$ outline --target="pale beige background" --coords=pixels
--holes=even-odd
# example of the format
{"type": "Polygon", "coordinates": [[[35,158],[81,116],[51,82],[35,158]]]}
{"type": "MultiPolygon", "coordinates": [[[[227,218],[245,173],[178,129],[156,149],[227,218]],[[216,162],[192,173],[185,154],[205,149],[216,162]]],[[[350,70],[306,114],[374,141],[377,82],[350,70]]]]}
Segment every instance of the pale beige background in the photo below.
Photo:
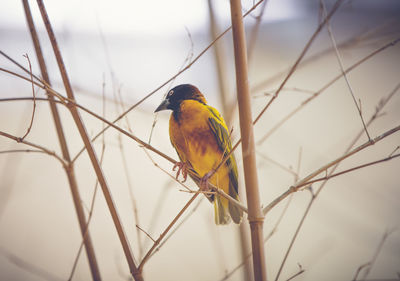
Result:
{"type": "MultiPolygon", "coordinates": [[[[82,4],[63,2],[47,3],[72,83],[77,89],[77,102],[98,113],[102,112],[101,96],[103,77],[106,83],[106,96],[113,99],[113,87],[119,88],[127,106],[132,105],[178,71],[190,50],[191,44],[185,26],[192,35],[195,57],[209,42],[207,5],[201,1],[173,16],[184,4],[180,2],[167,4],[155,1],[148,7],[121,2],[111,7],[96,1],[82,4]],[[99,33],[99,24],[107,44],[105,48],[99,33]],[[112,84],[111,69],[116,77],[116,85],[112,84]]],[[[397,229],[388,237],[368,278],[395,279],[400,269],[400,247],[399,216],[400,210],[399,159],[331,179],[315,203],[298,237],[280,279],[285,280],[298,271],[298,262],[307,271],[294,280],[351,280],[359,266],[370,260],[386,230],[397,229]]],[[[7,258],[9,252],[30,264],[45,269],[61,280],[67,280],[81,240],[65,173],[58,162],[46,155],[32,154],[0,154],[0,280],[43,280],[7,258]]],[[[303,149],[299,177],[303,177],[341,154],[363,126],[343,79],[331,87],[283,126],[258,148],[258,171],[262,201],[265,206],[293,183],[293,176],[261,157],[266,155],[287,167],[297,168],[299,149],[303,149]]],[[[190,218],[145,266],[145,280],[219,280],[241,261],[237,226],[218,227],[213,224],[213,207],[204,199],[200,206],[190,218]]],[[[318,23],[317,1],[285,1],[279,6],[271,0],[271,8],[261,29],[250,69],[250,84],[254,85],[293,64],[318,23]]],[[[154,239],[158,236],[191,196],[154,165],[139,146],[130,139],[123,137],[124,153],[128,160],[129,176],[138,206],[140,224],[154,239]]],[[[349,66],[382,45],[398,37],[400,8],[396,1],[354,1],[344,6],[333,19],[332,26],[338,43],[381,25],[388,24],[368,41],[341,51],[345,66],[349,66]]],[[[363,112],[366,120],[374,113],[376,104],[399,83],[400,61],[400,47],[396,45],[377,55],[349,75],[356,96],[361,99],[363,112]]],[[[97,197],[90,229],[103,280],[127,280],[128,270],[121,247],[103,197],[100,191],[97,197]]],[[[139,242],[116,132],[110,129],[105,135],[106,149],[103,168],[136,258],[139,243],[148,249],[152,242],[142,234],[139,242]]],[[[36,74],[38,68],[21,8],[12,1],[6,1],[0,13],[4,21],[0,29],[0,49],[26,66],[23,54],[29,53],[36,74]]],[[[268,276],[274,278],[296,227],[310,198],[308,190],[295,194],[278,230],[265,246],[268,276]]],[[[297,71],[286,86],[316,91],[340,72],[335,56],[331,54],[297,71]]],[[[193,83],[199,87],[212,105],[221,108],[218,95],[217,78],[211,50],[173,83],[193,83]]],[[[283,117],[310,95],[285,90],[254,128],[257,141],[283,117]]],[[[1,102],[0,107],[0,130],[19,136],[23,135],[29,123],[32,107],[30,102],[1,102]]],[[[27,139],[60,153],[47,103],[38,102],[33,127],[27,139]]],[[[134,135],[148,141],[154,117],[153,112],[167,90],[166,86],[128,115],[134,135]]],[[[400,137],[398,133],[342,163],[342,169],[386,157],[400,144],[400,137]]],[[[83,203],[89,207],[96,179],[87,157],[84,153],[75,164],[83,203]]],[[[369,128],[370,135],[376,136],[400,123],[400,99],[398,93],[386,107],[383,116],[369,128]]],[[[177,158],[168,138],[168,113],[158,114],[151,144],[171,156],[177,158]]],[[[0,77],[1,98],[31,96],[31,85],[1,72],[0,77]]],[[[68,112],[60,108],[72,156],[81,149],[82,143],[68,112]]],[[[231,38],[229,34],[222,40],[227,67],[226,74],[232,101],[234,97],[234,74],[231,38]]],[[[62,93],[59,76],[46,35],[42,32],[43,46],[54,86],[62,93]]],[[[254,117],[263,107],[270,97],[258,97],[264,92],[276,89],[282,79],[258,92],[254,92],[253,109],[254,117]]],[[[279,217],[287,201],[283,201],[266,218],[264,230],[267,235],[279,217]]],[[[90,280],[86,257],[83,252],[73,280],[90,280]]],[[[310,55],[331,45],[325,29],[310,49],[310,55]]],[[[86,114],[82,114],[91,136],[101,130],[102,124],[86,114]]],[[[0,151],[27,148],[0,137],[0,151]]],[[[227,2],[218,6],[223,28],[229,24],[227,2]]],[[[106,118],[112,121],[117,115],[114,103],[106,102],[106,118]]],[[[151,154],[160,166],[171,173],[172,165],[158,156],[151,154]]],[[[238,115],[235,107],[233,140],[239,140],[238,115]]],[[[14,66],[1,57],[0,67],[16,70],[14,66]]],[[[240,269],[228,280],[243,280],[240,269]]],[[[254,17],[246,20],[249,30],[254,23],[254,17]]],[[[41,29],[40,19],[34,7],[35,19],[41,29]]],[[[96,150],[100,153],[101,141],[95,141],[96,150]]],[[[241,173],[240,149],[236,154],[241,173]]],[[[367,140],[363,135],[358,145],[367,140]]]]}

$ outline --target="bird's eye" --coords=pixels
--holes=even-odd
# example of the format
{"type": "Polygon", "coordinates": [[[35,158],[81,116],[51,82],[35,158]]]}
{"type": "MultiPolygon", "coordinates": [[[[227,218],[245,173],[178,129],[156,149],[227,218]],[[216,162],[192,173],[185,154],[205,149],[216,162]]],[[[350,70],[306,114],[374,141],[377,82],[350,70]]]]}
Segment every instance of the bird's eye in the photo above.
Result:
{"type": "Polygon", "coordinates": [[[167,95],[167,98],[171,97],[173,95],[174,91],[172,90],[170,90],[167,95]]]}

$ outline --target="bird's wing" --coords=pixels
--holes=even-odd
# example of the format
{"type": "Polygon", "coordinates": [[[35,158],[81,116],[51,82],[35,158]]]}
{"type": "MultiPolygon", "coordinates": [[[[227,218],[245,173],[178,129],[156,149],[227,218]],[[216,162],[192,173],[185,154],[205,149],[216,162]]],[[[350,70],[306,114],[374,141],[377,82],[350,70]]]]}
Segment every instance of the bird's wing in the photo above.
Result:
{"type": "MultiPolygon", "coordinates": [[[[208,106],[209,111],[212,113],[212,116],[208,118],[210,127],[215,136],[219,147],[223,153],[225,158],[231,151],[232,147],[227,127],[222,117],[216,109],[212,107],[208,106]]],[[[234,155],[232,153],[227,160],[225,164],[229,169],[229,177],[230,181],[229,188],[229,195],[237,200],[238,196],[238,172],[234,155]]]]}

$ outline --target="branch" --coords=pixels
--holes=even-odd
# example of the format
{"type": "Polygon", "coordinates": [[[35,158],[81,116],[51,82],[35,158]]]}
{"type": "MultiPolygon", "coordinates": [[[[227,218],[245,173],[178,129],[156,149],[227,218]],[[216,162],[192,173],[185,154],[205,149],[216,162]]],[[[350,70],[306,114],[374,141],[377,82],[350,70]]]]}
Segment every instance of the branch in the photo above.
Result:
{"type": "Polygon", "coordinates": [[[48,149],[40,145],[32,143],[23,139],[12,135],[2,131],[0,131],[0,135],[13,140],[17,142],[18,143],[22,143],[29,146],[33,147],[43,152],[44,153],[54,157],[61,163],[64,168],[68,168],[68,164],[58,155],[55,152],[48,149]]]}
{"type": "MultiPolygon", "coordinates": [[[[331,27],[329,20],[327,20],[327,27],[335,52],[341,71],[343,76],[345,80],[355,105],[357,109],[361,120],[366,134],[369,140],[371,139],[370,135],[369,134],[364,120],[362,115],[361,106],[359,107],[356,100],[355,95],[345,71],[344,68],[341,56],[338,49],[337,44],[332,32],[331,27]]],[[[323,15],[326,16],[327,11],[323,0],[320,0],[322,5],[323,15]]]]}
{"type": "Polygon", "coordinates": [[[307,43],[300,55],[279,87],[275,94],[268,103],[261,111],[257,116],[255,120],[254,119],[254,124],[258,122],[258,121],[264,113],[278,96],[280,92],[285,85],[286,83],[295,71],[297,67],[305,55],[308,51],[311,45],[317,36],[329,19],[330,19],[340,6],[344,0],[337,0],[334,5],[330,12],[324,20],[318,27],[307,43]]]}
{"type": "MultiPolygon", "coordinates": [[[[317,91],[310,97],[301,103],[301,105],[296,108],[279,121],[272,129],[260,139],[259,139],[257,143],[258,145],[262,143],[276,131],[280,127],[287,121],[297,113],[309,103],[316,98],[336,82],[343,76],[343,72],[335,77],[329,82],[317,91]]],[[[363,63],[365,62],[379,53],[390,47],[396,45],[400,41],[400,37],[388,43],[377,49],[358,61],[351,66],[346,69],[345,72],[347,74],[363,63]]]]}
{"type": "MultiPolygon", "coordinates": [[[[131,111],[150,97],[154,94],[179,76],[186,71],[204,55],[211,47],[231,29],[231,25],[217,37],[204,49],[185,67],[179,71],[174,75],[140,100],[130,107],[122,114],[110,123],[116,123],[131,111]]],[[[247,11],[243,16],[244,18],[249,14],[261,4],[265,0],[260,0],[254,4],[252,8],[247,11]]],[[[102,130],[92,138],[92,142],[95,140],[108,129],[113,126],[109,125],[102,130]]],[[[81,154],[81,150],[80,152],[77,154],[81,154]]],[[[84,150],[85,148],[81,149],[84,150]]]]}
{"type": "MultiPolygon", "coordinates": [[[[54,98],[47,89],[46,92],[48,99],[59,142],[63,157],[68,164],[68,169],[65,169],[78,221],[85,248],[90,269],[93,280],[100,281],[101,277],[90,234],[87,228],[85,230],[86,220],[77,183],[75,175],[74,166],[72,165],[69,151],[65,134],[62,125],[61,118],[54,98]]],[[[45,82],[50,86],[50,81],[46,65],[40,43],[36,30],[30,8],[29,4],[27,0],[22,0],[25,15],[30,32],[32,40],[34,46],[42,77],[45,82]]],[[[30,65],[29,72],[32,82],[34,76],[37,80],[37,77],[32,74],[32,70],[30,65]]],[[[32,91],[33,89],[33,81],[32,83],[32,91]]],[[[34,98],[34,104],[36,101],[34,98]]]]}
{"type": "MultiPolygon", "coordinates": [[[[25,139],[25,138],[30,132],[33,124],[36,108],[36,98],[35,94],[34,85],[35,84],[31,83],[32,87],[33,103],[32,115],[30,121],[30,123],[25,134],[21,137],[21,140],[25,139]]],[[[23,56],[27,59],[29,67],[29,68],[31,75],[31,80],[33,80],[32,73],[32,68],[30,60],[28,54],[26,54],[23,56]]]]}
{"type": "MultiPolygon", "coordinates": [[[[87,132],[84,124],[76,107],[69,105],[69,109],[76,125],[87,150],[92,165],[100,184],[116,229],[128,264],[132,275],[137,281],[143,280],[142,274],[138,269],[135,263],[133,255],[127,238],[115,206],[107,183],[101,167],[98,161],[97,156],[87,132]]],[[[70,100],[74,100],[74,95],[60,51],[47,13],[44,5],[43,0],[37,0],[37,1],[47,33],[51,42],[53,49],[62,78],[67,95],[70,100]]]]}
{"type": "MultiPolygon", "coordinates": [[[[290,194],[297,191],[302,187],[306,185],[308,182],[319,174],[325,172],[329,168],[336,165],[345,159],[378,142],[387,137],[400,130],[400,125],[395,127],[376,137],[355,148],[344,155],[330,162],[313,172],[312,173],[296,183],[287,190],[281,195],[264,208],[263,210],[264,216],[276,205],[290,194]]],[[[389,159],[378,160],[378,162],[388,161],[395,157],[391,156],[393,157],[388,157],[389,159]]],[[[332,175],[326,176],[331,177],[332,175]]]]}
{"type": "Polygon", "coordinates": [[[50,281],[60,281],[64,280],[64,279],[54,275],[46,270],[24,260],[14,254],[11,253],[2,247],[0,247],[0,254],[6,258],[10,262],[16,265],[16,266],[41,278],[50,281]]]}
{"type": "MultiPolygon", "coordinates": [[[[291,240],[275,279],[278,280],[280,274],[283,268],[289,254],[294,244],[302,226],[315,200],[323,189],[327,181],[324,181],[320,186],[316,193],[312,193],[312,196],[301,219],[291,240]]],[[[376,120],[380,111],[381,111],[391,98],[392,98],[399,88],[400,83],[386,98],[381,99],[377,107],[376,106],[376,111],[374,115],[370,119],[367,123],[368,127],[372,122],[376,120]]],[[[347,148],[344,153],[345,154],[349,152],[363,134],[364,130],[361,130],[358,134],[352,141],[347,148]]],[[[334,173],[337,167],[339,166],[340,162],[333,167],[329,173],[330,174],[334,173]]]]}
{"type": "Polygon", "coordinates": [[[363,275],[361,280],[365,280],[369,274],[369,273],[377,258],[386,240],[390,234],[394,232],[394,230],[390,231],[385,231],[380,242],[377,247],[370,261],[360,266],[357,270],[354,277],[353,276],[353,281],[356,281],[358,276],[362,269],[366,268],[364,275],[363,275]]]}
{"type": "Polygon", "coordinates": [[[370,166],[389,161],[400,156],[400,154],[394,154],[382,159],[367,163],[357,166],[351,168],[334,174],[328,175],[327,175],[324,177],[318,178],[304,183],[300,186],[296,187],[298,188],[306,186],[309,186],[314,183],[322,181],[328,180],[335,177],[351,172],[370,166]]]}

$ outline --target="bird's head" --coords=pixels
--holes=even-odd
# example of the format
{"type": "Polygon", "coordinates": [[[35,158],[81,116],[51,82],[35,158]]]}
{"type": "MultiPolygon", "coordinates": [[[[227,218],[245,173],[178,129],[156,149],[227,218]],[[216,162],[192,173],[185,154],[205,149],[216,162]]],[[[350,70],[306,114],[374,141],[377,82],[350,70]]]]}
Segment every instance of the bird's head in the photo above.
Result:
{"type": "Polygon", "coordinates": [[[195,100],[200,102],[206,105],[206,100],[203,95],[198,88],[192,85],[188,84],[183,84],[175,87],[169,91],[166,97],[158,107],[155,111],[156,112],[169,109],[174,111],[179,110],[181,103],[186,100],[195,100]]]}

